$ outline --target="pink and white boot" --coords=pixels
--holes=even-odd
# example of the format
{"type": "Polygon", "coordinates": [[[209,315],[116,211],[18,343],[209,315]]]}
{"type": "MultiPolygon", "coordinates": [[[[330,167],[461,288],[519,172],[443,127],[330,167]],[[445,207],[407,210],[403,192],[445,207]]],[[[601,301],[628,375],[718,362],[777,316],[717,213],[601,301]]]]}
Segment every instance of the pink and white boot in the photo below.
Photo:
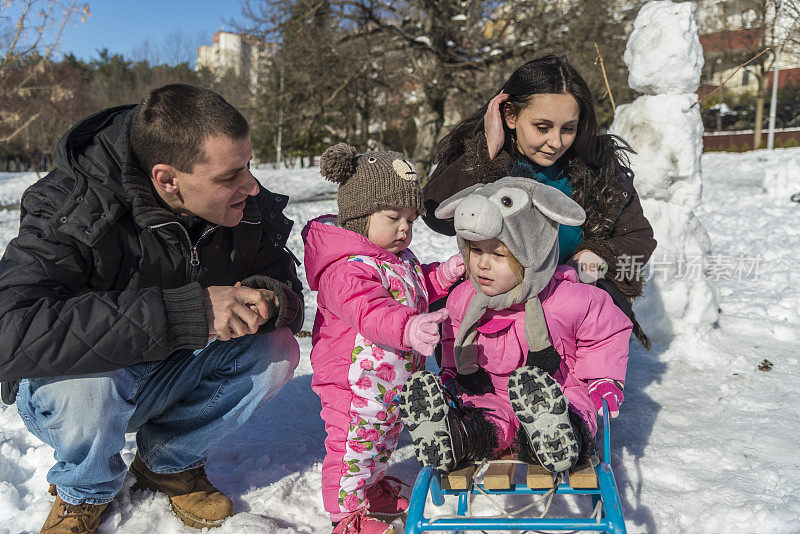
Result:
{"type": "Polygon", "coordinates": [[[368,516],[366,507],[363,507],[351,513],[346,517],[335,525],[332,534],[394,534],[395,530],[391,525],[373,517],[368,516]]]}
{"type": "Polygon", "coordinates": [[[401,488],[404,483],[395,477],[385,476],[366,490],[365,495],[365,499],[368,505],[368,515],[381,520],[389,522],[399,518],[405,519],[409,505],[409,500],[400,494],[401,488]]]}

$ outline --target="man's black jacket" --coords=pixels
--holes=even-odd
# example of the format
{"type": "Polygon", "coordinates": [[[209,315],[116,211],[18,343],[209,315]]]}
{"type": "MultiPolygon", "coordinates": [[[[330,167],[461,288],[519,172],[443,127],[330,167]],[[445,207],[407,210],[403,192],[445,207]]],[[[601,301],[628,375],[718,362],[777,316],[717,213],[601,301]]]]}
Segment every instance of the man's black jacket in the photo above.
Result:
{"type": "Polygon", "coordinates": [[[287,325],[296,333],[303,321],[302,286],[295,272],[294,258],[285,246],[293,223],[282,214],[289,197],[272,193],[262,187],[258,195],[247,199],[242,221],[235,227],[217,227],[209,223],[192,237],[176,216],[157,202],[148,177],[140,170],[127,140],[133,105],[101,111],[72,127],[60,141],[55,157],[55,169],[24,192],[21,204],[21,224],[18,237],[10,242],[0,262],[0,379],[3,383],[3,402],[13,402],[18,379],[51,376],[65,376],[109,371],[142,362],[162,360],[179,350],[194,350],[205,346],[209,336],[202,288],[214,285],[234,285],[238,280],[249,286],[276,290],[280,304],[279,315],[259,330],[262,334],[287,325]]]}

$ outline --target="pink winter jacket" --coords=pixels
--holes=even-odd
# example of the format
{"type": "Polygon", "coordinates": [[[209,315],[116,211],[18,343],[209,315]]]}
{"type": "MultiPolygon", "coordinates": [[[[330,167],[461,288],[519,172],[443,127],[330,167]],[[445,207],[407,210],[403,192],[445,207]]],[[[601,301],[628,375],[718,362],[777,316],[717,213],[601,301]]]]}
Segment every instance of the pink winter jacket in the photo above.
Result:
{"type": "Polygon", "coordinates": [[[348,389],[348,370],[357,332],[373,342],[400,350],[410,350],[402,343],[405,326],[411,316],[427,312],[429,302],[445,296],[448,288],[442,286],[436,275],[437,263],[421,265],[410,250],[404,251],[399,257],[375,245],[362,235],[335,225],[335,215],[325,215],[310,221],[302,231],[305,247],[304,265],[310,289],[317,292],[318,309],[313,327],[311,361],[314,373],[312,385],[335,384],[348,389]],[[402,269],[419,265],[424,286],[413,298],[414,302],[399,303],[390,293],[391,288],[385,286],[380,273],[372,266],[359,261],[352,261],[352,256],[365,256],[377,261],[390,263],[402,269]]]}
{"type": "MultiPolygon", "coordinates": [[[[554,378],[562,387],[572,408],[587,422],[593,434],[596,430],[595,408],[588,394],[587,381],[597,378],[608,378],[624,382],[626,371],[632,323],[614,303],[607,293],[591,285],[580,283],[577,272],[569,266],[558,266],[551,280],[539,295],[542,305],[551,343],[562,357],[561,365],[554,378]]],[[[509,374],[525,363],[528,347],[524,333],[524,304],[518,304],[504,310],[488,310],[479,323],[477,341],[479,348],[478,362],[490,375],[498,393],[506,392],[509,374]]],[[[454,289],[446,302],[451,318],[444,324],[442,336],[442,368],[454,368],[453,341],[475,291],[473,284],[468,280],[454,289]]]]}

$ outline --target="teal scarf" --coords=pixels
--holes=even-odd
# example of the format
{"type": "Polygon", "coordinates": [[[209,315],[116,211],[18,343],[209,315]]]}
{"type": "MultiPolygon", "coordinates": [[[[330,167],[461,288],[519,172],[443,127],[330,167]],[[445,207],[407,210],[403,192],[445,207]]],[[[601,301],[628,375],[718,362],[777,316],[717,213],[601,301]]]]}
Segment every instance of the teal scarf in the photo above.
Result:
{"type": "MultiPolygon", "coordinates": [[[[511,176],[520,176],[534,179],[541,183],[554,187],[571,198],[573,191],[573,187],[568,177],[563,174],[558,162],[548,167],[540,166],[522,155],[509,168],[507,174],[511,176]]],[[[558,264],[564,264],[573,256],[582,239],[582,229],[578,226],[571,226],[561,225],[558,232],[559,254],[558,264]]]]}

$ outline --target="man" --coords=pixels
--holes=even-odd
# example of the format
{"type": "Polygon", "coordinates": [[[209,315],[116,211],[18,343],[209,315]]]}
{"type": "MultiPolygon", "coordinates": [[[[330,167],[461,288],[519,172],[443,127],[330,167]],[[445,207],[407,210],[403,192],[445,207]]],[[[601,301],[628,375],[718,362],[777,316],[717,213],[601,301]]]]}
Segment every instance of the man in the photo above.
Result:
{"type": "Polygon", "coordinates": [[[252,153],[247,121],[214,91],[177,83],[154,90],[138,105],[106,109],[78,123],[61,139],[55,157],[56,168],[23,194],[19,235],[8,246],[0,263],[0,372],[4,402],[15,402],[28,430],[55,449],[56,463],[47,475],[56,500],[41,533],[93,533],[101,514],[122,486],[127,469],[120,455],[126,432],[136,432],[137,454],[130,468],[139,486],[165,492],[181,521],[197,528],[218,526],[234,512],[232,502],[208,481],[203,467],[208,449],[243,424],[261,403],[273,397],[292,376],[300,355],[294,336],[303,322],[302,286],[295,273],[294,257],[284,246],[293,223],[281,214],[289,198],[262,189],[248,169],[252,153]]]}

